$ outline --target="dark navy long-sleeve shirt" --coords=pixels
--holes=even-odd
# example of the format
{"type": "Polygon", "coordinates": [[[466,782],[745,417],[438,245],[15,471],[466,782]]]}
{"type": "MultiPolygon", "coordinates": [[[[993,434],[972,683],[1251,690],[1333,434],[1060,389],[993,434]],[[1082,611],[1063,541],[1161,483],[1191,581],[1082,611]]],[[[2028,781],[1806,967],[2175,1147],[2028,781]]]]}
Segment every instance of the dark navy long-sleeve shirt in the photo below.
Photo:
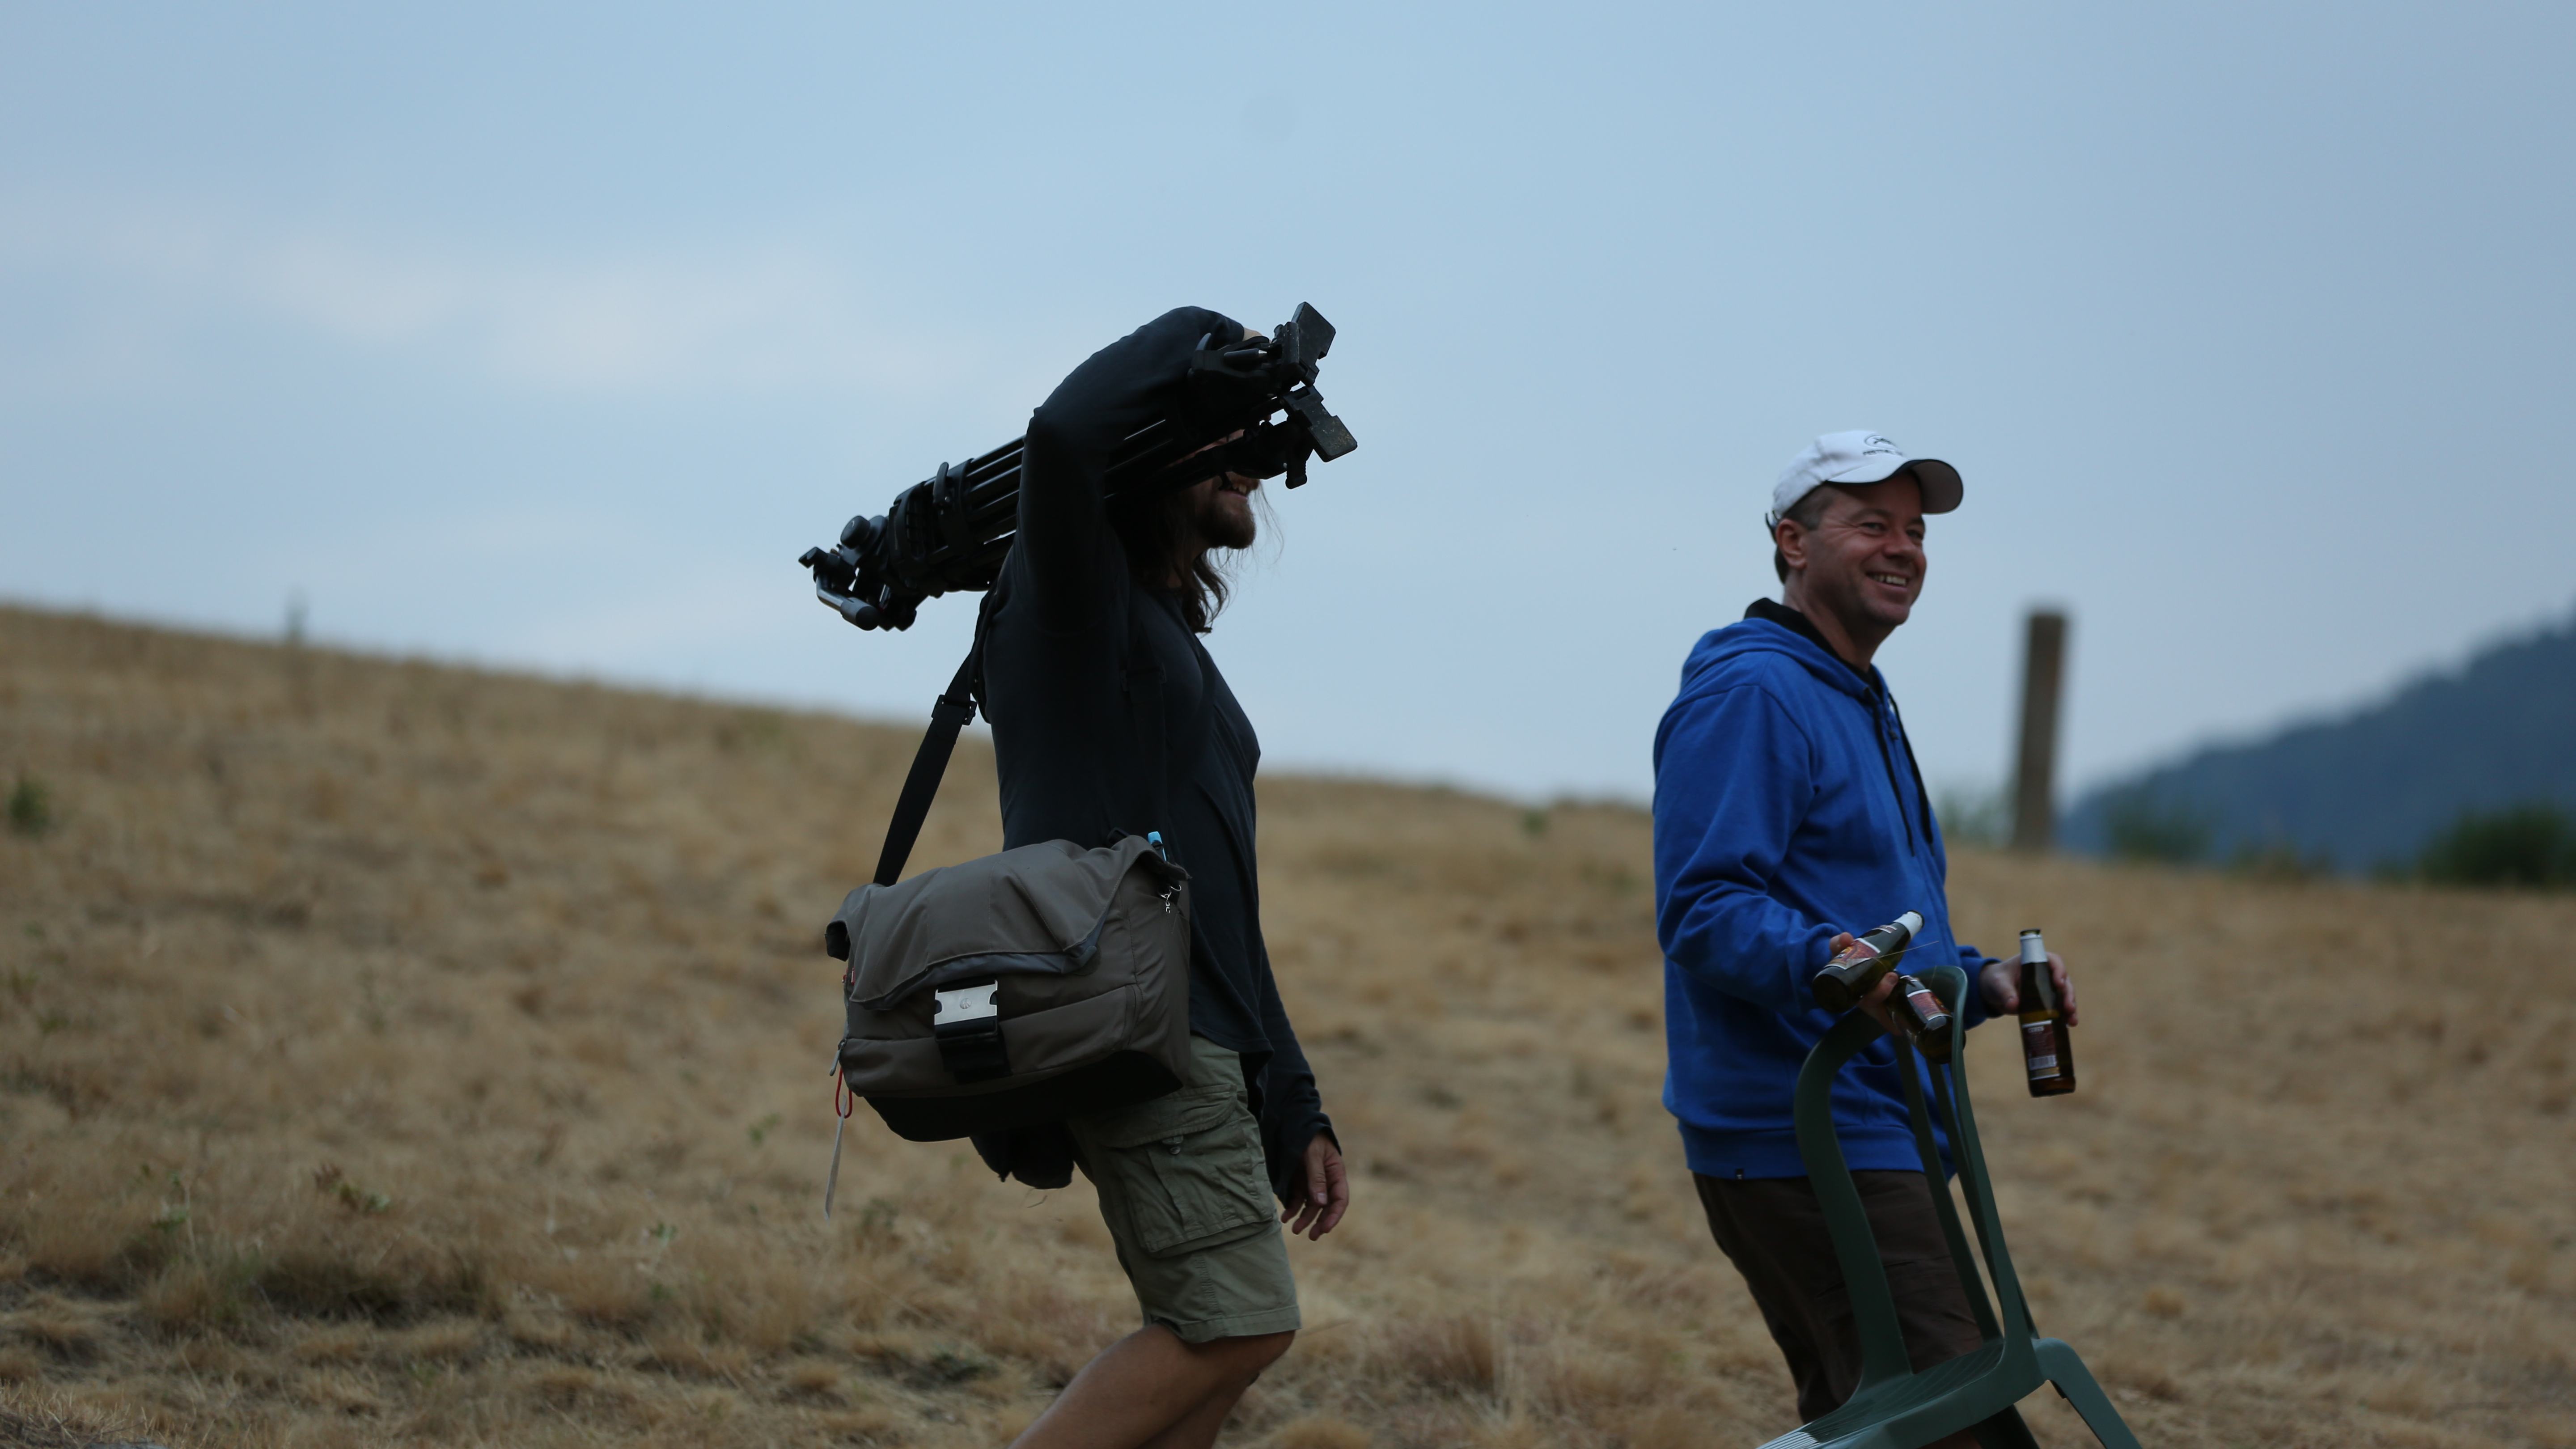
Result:
{"type": "MultiPolygon", "coordinates": [[[[984,644],[983,689],[997,757],[1006,848],[1059,839],[1096,847],[1121,834],[1160,831],[1175,860],[1190,872],[1194,939],[1189,996],[1191,1031],[1240,1054],[1261,1120],[1271,1174],[1283,1197],[1300,1192],[1302,1155],[1313,1136],[1329,1130],[1315,1082],[1280,1000],[1259,923],[1254,780],[1259,739],[1210,655],[1185,623],[1175,595],[1138,584],[1107,512],[1102,479],[1121,442],[1158,418],[1188,410],[1188,360],[1204,334],[1237,340],[1244,330],[1218,313],[1187,308],[1168,313],[1088,359],[1034,413],[1024,444],[1017,536],[998,579],[984,644]]],[[[1044,1131],[976,1143],[991,1164],[1029,1180],[1057,1177],[1063,1144],[1044,1131]]]]}

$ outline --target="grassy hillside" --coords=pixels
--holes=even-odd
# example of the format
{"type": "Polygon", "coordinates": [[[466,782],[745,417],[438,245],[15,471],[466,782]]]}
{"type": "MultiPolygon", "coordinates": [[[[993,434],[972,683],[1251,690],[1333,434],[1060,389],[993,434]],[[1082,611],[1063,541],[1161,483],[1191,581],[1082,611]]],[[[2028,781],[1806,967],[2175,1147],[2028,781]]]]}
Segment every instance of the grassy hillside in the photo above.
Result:
{"type": "MultiPolygon", "coordinates": [[[[913,735],[837,720],[0,610],[0,783],[44,797],[0,833],[0,1424],[117,1423],[177,1445],[999,1444],[1134,1313],[1083,1185],[1048,1195],[996,1184],[959,1148],[902,1144],[858,1115],[836,1222],[819,1217],[837,969],[817,948],[820,923],[866,870],[913,735]]],[[[2011,1039],[1981,1032],[1970,1057],[2011,1232],[2044,1325],[2083,1348],[2151,1444],[2576,1445],[2575,902],[2229,880],[1970,854],[1959,860],[1955,915],[1975,941],[2040,922],[2083,973],[2082,1093],[2041,1103],[2020,1094],[2011,1039]]],[[[1332,1239],[1294,1249],[1311,1327],[1249,1400],[1227,1442],[1288,1448],[1751,1445],[1790,1424],[1788,1381],[1732,1273],[1705,1238],[1657,1091],[1662,1051],[1644,819],[1621,809],[1524,810],[1448,792],[1276,777],[1262,786],[1265,893],[1280,979],[1357,1168],[1353,1216],[1332,1239]]],[[[924,865],[994,845],[990,756],[967,748],[925,836],[924,865]]],[[[2033,1406],[2043,1438],[2076,1443],[2062,1405],[2033,1406]]]]}

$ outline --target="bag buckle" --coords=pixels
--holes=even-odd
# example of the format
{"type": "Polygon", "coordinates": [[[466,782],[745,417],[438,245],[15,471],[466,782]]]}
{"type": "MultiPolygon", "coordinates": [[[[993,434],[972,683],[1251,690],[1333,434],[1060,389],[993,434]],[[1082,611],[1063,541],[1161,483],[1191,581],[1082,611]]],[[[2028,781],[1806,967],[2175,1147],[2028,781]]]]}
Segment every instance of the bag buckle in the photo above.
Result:
{"type": "Polygon", "coordinates": [[[960,1085],[1007,1076],[1011,1070],[1000,1026],[997,999],[998,981],[989,980],[934,991],[933,1031],[942,1063],[960,1085]]]}

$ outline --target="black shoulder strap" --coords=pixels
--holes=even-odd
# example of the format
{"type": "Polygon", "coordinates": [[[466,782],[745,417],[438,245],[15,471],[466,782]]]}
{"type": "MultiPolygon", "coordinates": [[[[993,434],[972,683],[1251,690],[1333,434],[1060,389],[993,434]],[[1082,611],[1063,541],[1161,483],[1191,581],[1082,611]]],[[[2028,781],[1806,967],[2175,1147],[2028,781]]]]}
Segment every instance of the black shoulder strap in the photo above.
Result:
{"type": "Polygon", "coordinates": [[[930,724],[916,754],[895,806],[873,883],[888,887],[898,882],[937,792],[960,732],[976,715],[977,684],[993,592],[988,592],[979,607],[973,643],[946,690],[935,700],[930,724]]]}
{"type": "Polygon", "coordinates": [[[949,686],[935,702],[930,725],[918,749],[895,808],[874,878],[876,884],[887,887],[897,882],[922,827],[960,733],[976,712],[971,688],[977,655],[972,649],[949,686]]]}
{"type": "MultiPolygon", "coordinates": [[[[931,720],[900,793],[873,880],[879,886],[897,884],[932,804],[959,735],[976,714],[979,676],[987,624],[997,589],[987,593],[979,611],[974,642],[950,684],[934,703],[931,720]]],[[[1141,630],[1131,626],[1125,673],[1125,689],[1137,729],[1151,739],[1154,768],[1150,786],[1151,829],[1167,825],[1170,760],[1162,704],[1162,672],[1143,645],[1141,630]]]]}

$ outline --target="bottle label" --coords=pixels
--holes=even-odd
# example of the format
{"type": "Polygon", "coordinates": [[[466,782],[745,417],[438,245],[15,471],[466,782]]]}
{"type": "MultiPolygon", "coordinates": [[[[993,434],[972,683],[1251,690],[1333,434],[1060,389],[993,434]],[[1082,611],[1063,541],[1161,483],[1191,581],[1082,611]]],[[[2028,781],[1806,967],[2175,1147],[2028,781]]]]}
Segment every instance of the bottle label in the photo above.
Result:
{"type": "Polygon", "coordinates": [[[2060,1075],[2059,1060],[2055,1047],[2054,1018],[2048,1020],[2022,1023],[2022,1028],[2029,1078],[2033,1080],[2050,1080],[2060,1075]]]}

